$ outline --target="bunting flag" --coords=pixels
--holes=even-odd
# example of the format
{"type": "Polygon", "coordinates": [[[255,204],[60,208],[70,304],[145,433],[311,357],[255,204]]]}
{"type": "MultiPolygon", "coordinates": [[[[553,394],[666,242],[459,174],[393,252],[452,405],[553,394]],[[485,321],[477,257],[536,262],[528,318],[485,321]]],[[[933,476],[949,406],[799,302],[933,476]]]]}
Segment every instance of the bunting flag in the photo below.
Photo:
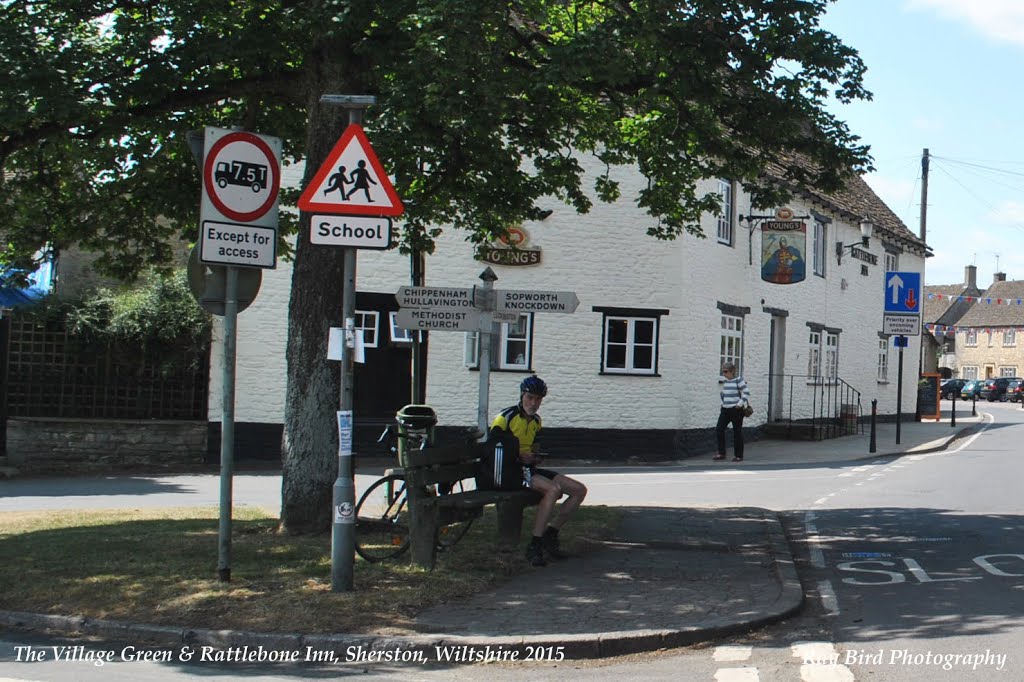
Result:
{"type": "MultiPolygon", "coordinates": [[[[933,300],[948,300],[954,302],[965,302],[973,304],[998,305],[1024,305],[1024,299],[1018,298],[1013,299],[1009,298],[975,297],[971,296],[951,295],[936,293],[928,293],[927,298],[933,300]]],[[[931,332],[940,332],[955,333],[969,329],[975,329],[982,332],[989,333],[1000,330],[1013,329],[1024,334],[1024,327],[974,327],[959,325],[948,325],[926,324],[923,326],[931,332]]]]}
{"type": "Polygon", "coordinates": [[[927,298],[931,300],[949,300],[955,302],[982,303],[989,305],[1020,305],[1024,304],[1024,299],[1018,298],[1015,299],[1005,298],[978,297],[955,295],[955,296],[933,293],[928,293],[927,298]]]}

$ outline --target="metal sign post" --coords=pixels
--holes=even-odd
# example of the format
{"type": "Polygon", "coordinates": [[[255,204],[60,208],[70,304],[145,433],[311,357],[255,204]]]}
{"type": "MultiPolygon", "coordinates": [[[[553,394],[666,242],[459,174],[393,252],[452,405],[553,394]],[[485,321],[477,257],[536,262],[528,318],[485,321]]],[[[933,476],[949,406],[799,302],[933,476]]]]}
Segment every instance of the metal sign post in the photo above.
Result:
{"type": "Polygon", "coordinates": [[[901,444],[901,426],[902,404],[903,378],[904,356],[904,349],[906,344],[905,337],[899,337],[904,340],[900,341],[898,356],[898,374],[897,397],[896,432],[896,444],[901,444]]]}
{"type": "Polygon", "coordinates": [[[476,305],[483,310],[481,315],[479,339],[480,346],[479,357],[478,416],[478,428],[484,439],[488,430],[489,400],[489,386],[492,314],[494,307],[494,293],[493,284],[498,278],[491,268],[487,267],[479,276],[483,283],[477,293],[476,305]]]}
{"type": "Polygon", "coordinates": [[[225,271],[224,329],[225,330],[222,399],[221,465],[220,486],[220,507],[218,541],[218,581],[229,582],[231,578],[231,549],[234,428],[236,346],[238,303],[238,268],[234,266],[226,266],[225,271]]]}
{"type": "Polygon", "coordinates": [[[188,135],[189,145],[201,169],[200,236],[189,263],[189,284],[200,305],[212,313],[224,316],[224,350],[222,374],[222,404],[220,502],[218,532],[218,581],[229,582],[231,577],[232,504],[237,316],[255,297],[261,278],[258,268],[276,268],[276,240],[279,215],[278,202],[281,174],[280,167],[281,139],[241,131],[207,127],[200,135],[197,130],[188,135]],[[220,284],[214,270],[223,267],[222,301],[217,288],[220,284]],[[240,266],[248,269],[240,284],[240,266]]]}
{"type": "MultiPolygon", "coordinates": [[[[352,413],[354,401],[354,320],[355,316],[357,249],[352,246],[343,246],[344,279],[342,297],[342,317],[345,327],[345,340],[340,369],[340,389],[338,419],[339,436],[338,473],[333,489],[332,497],[331,587],[334,592],[353,591],[355,536],[355,493],[351,446],[352,413]]],[[[361,123],[365,108],[377,102],[374,96],[353,96],[323,95],[320,103],[340,105],[348,109],[350,125],[361,123]]]]}

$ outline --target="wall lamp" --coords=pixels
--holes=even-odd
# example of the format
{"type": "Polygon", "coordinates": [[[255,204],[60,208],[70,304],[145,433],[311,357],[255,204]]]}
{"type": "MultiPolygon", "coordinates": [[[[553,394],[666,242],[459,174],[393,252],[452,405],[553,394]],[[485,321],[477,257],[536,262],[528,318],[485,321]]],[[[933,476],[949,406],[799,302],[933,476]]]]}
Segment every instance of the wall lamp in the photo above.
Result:
{"type": "Polygon", "coordinates": [[[848,250],[852,253],[855,248],[860,247],[867,247],[873,231],[873,223],[867,219],[860,220],[861,240],[862,241],[844,245],[843,242],[836,242],[836,252],[838,264],[841,264],[844,251],[848,250]]]}

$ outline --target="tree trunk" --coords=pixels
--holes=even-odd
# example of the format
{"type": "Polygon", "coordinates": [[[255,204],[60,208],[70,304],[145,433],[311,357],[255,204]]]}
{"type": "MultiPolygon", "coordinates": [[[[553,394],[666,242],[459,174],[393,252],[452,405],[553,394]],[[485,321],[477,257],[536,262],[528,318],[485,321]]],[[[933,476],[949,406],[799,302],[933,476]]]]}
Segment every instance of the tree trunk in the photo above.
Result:
{"type": "MultiPolygon", "coordinates": [[[[331,524],[332,489],[338,473],[338,441],[336,413],[340,405],[339,363],[326,360],[329,327],[342,327],[343,251],[339,248],[309,244],[309,214],[304,214],[298,231],[288,314],[287,381],[282,449],[283,469],[281,523],[283,530],[292,533],[315,533],[329,531],[331,524]]],[[[343,81],[325,78],[311,92],[307,163],[303,186],[308,184],[347,125],[347,111],[318,104],[321,93],[349,94],[339,86],[329,89],[331,80],[336,84],[343,81]]]]}

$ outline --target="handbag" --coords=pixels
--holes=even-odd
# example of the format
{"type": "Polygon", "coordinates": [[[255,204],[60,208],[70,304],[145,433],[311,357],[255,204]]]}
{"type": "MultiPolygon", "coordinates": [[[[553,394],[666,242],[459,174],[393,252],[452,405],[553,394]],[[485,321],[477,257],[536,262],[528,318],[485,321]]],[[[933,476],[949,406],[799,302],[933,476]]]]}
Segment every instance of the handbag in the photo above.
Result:
{"type": "Polygon", "coordinates": [[[752,406],[748,403],[742,408],[743,410],[743,415],[746,417],[752,416],[753,410],[752,406]]]}

